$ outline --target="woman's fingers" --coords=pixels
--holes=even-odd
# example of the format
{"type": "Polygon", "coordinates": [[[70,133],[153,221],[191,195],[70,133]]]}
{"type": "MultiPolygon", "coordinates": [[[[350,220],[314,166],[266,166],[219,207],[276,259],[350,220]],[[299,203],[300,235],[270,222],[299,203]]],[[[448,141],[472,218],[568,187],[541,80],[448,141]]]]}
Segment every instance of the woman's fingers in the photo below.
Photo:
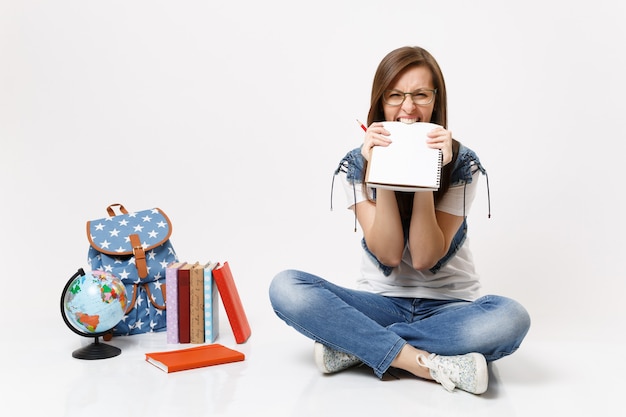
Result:
{"type": "Polygon", "coordinates": [[[375,146],[388,146],[391,142],[389,136],[390,132],[389,132],[383,127],[382,123],[374,123],[368,127],[365,135],[363,144],[361,148],[361,152],[365,159],[369,161],[370,159],[372,148],[375,146]]]}
{"type": "Polygon", "coordinates": [[[443,159],[443,166],[451,162],[453,154],[452,147],[452,136],[451,132],[443,128],[437,128],[428,133],[427,145],[432,148],[441,150],[443,159]]]}

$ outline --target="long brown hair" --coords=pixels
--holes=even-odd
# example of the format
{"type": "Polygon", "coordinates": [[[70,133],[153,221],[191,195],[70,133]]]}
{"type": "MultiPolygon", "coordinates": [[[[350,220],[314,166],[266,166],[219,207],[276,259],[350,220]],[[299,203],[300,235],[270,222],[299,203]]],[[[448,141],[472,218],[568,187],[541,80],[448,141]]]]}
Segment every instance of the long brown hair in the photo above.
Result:
{"type": "MultiPolygon", "coordinates": [[[[385,90],[396,80],[398,76],[406,70],[413,67],[425,67],[430,70],[434,87],[437,91],[432,116],[430,122],[440,125],[447,129],[447,93],[443,74],[435,58],[426,50],[417,46],[406,46],[394,50],[387,54],[380,63],[376,71],[373,82],[371,94],[370,108],[367,119],[368,125],[375,122],[385,121],[382,97],[385,90]]],[[[450,186],[451,173],[458,154],[459,143],[453,139],[453,160],[443,168],[440,189],[434,193],[437,202],[450,186]]],[[[403,219],[410,218],[414,193],[408,193],[396,192],[396,197],[400,210],[403,219]]],[[[364,176],[367,168],[367,160],[365,162],[364,176]]]]}

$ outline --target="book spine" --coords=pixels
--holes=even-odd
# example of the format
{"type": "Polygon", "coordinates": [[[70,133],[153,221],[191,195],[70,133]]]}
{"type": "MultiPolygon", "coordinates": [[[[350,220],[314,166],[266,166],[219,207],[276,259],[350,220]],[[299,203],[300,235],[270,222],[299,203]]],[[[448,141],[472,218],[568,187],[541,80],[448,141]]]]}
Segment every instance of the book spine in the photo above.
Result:
{"type": "Polygon", "coordinates": [[[179,343],[190,343],[190,269],[184,267],[179,269],[178,278],[178,325],[179,343]]]}
{"type": "Polygon", "coordinates": [[[191,269],[190,284],[190,341],[194,344],[201,344],[205,342],[204,333],[204,267],[197,265],[191,269]]]}
{"type": "Polygon", "coordinates": [[[205,323],[204,332],[205,342],[212,343],[216,341],[219,331],[219,306],[217,297],[218,293],[215,282],[213,278],[213,271],[211,266],[207,266],[204,270],[204,325],[205,323]]]}
{"type": "Polygon", "coordinates": [[[178,288],[177,277],[179,265],[171,265],[166,268],[166,292],[167,296],[166,307],[166,343],[175,344],[179,343],[178,330],[178,288]]]}

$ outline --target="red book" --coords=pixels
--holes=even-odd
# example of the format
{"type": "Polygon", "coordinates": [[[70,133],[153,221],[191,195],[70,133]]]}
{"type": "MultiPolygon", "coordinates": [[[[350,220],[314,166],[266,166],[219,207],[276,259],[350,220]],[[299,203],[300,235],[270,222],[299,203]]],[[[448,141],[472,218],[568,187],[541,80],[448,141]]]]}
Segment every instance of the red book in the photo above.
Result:
{"type": "Polygon", "coordinates": [[[213,270],[213,275],[216,285],[221,298],[237,343],[240,344],[246,342],[251,334],[251,329],[230,268],[227,261],[223,265],[219,266],[213,270]]]}
{"type": "Polygon", "coordinates": [[[178,269],[178,315],[178,323],[179,343],[190,343],[190,270],[193,265],[188,263],[178,269]]]}
{"type": "Polygon", "coordinates": [[[154,365],[160,369],[168,373],[233,362],[242,361],[246,358],[244,354],[226,347],[219,344],[211,344],[191,348],[168,351],[146,353],[146,361],[154,365]]]}

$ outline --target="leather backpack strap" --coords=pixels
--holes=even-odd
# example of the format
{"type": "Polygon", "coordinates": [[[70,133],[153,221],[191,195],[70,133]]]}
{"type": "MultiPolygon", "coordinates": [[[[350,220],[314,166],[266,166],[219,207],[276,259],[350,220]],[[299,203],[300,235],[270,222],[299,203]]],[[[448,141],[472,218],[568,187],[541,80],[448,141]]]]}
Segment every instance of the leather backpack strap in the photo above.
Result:
{"type": "Polygon", "coordinates": [[[131,234],[129,236],[135,259],[135,265],[137,269],[138,275],[140,279],[147,277],[148,273],[145,252],[139,238],[138,234],[131,234]]]}
{"type": "Polygon", "coordinates": [[[133,289],[131,297],[128,298],[127,306],[125,311],[124,314],[125,315],[129,314],[130,312],[135,306],[137,294],[137,284],[133,284],[133,289]]]}
{"type": "Polygon", "coordinates": [[[156,309],[161,310],[166,310],[165,290],[165,286],[161,286],[161,288],[163,292],[164,304],[162,305],[157,304],[149,289],[149,285],[147,283],[142,285],[147,295],[149,301],[156,309]]]}

